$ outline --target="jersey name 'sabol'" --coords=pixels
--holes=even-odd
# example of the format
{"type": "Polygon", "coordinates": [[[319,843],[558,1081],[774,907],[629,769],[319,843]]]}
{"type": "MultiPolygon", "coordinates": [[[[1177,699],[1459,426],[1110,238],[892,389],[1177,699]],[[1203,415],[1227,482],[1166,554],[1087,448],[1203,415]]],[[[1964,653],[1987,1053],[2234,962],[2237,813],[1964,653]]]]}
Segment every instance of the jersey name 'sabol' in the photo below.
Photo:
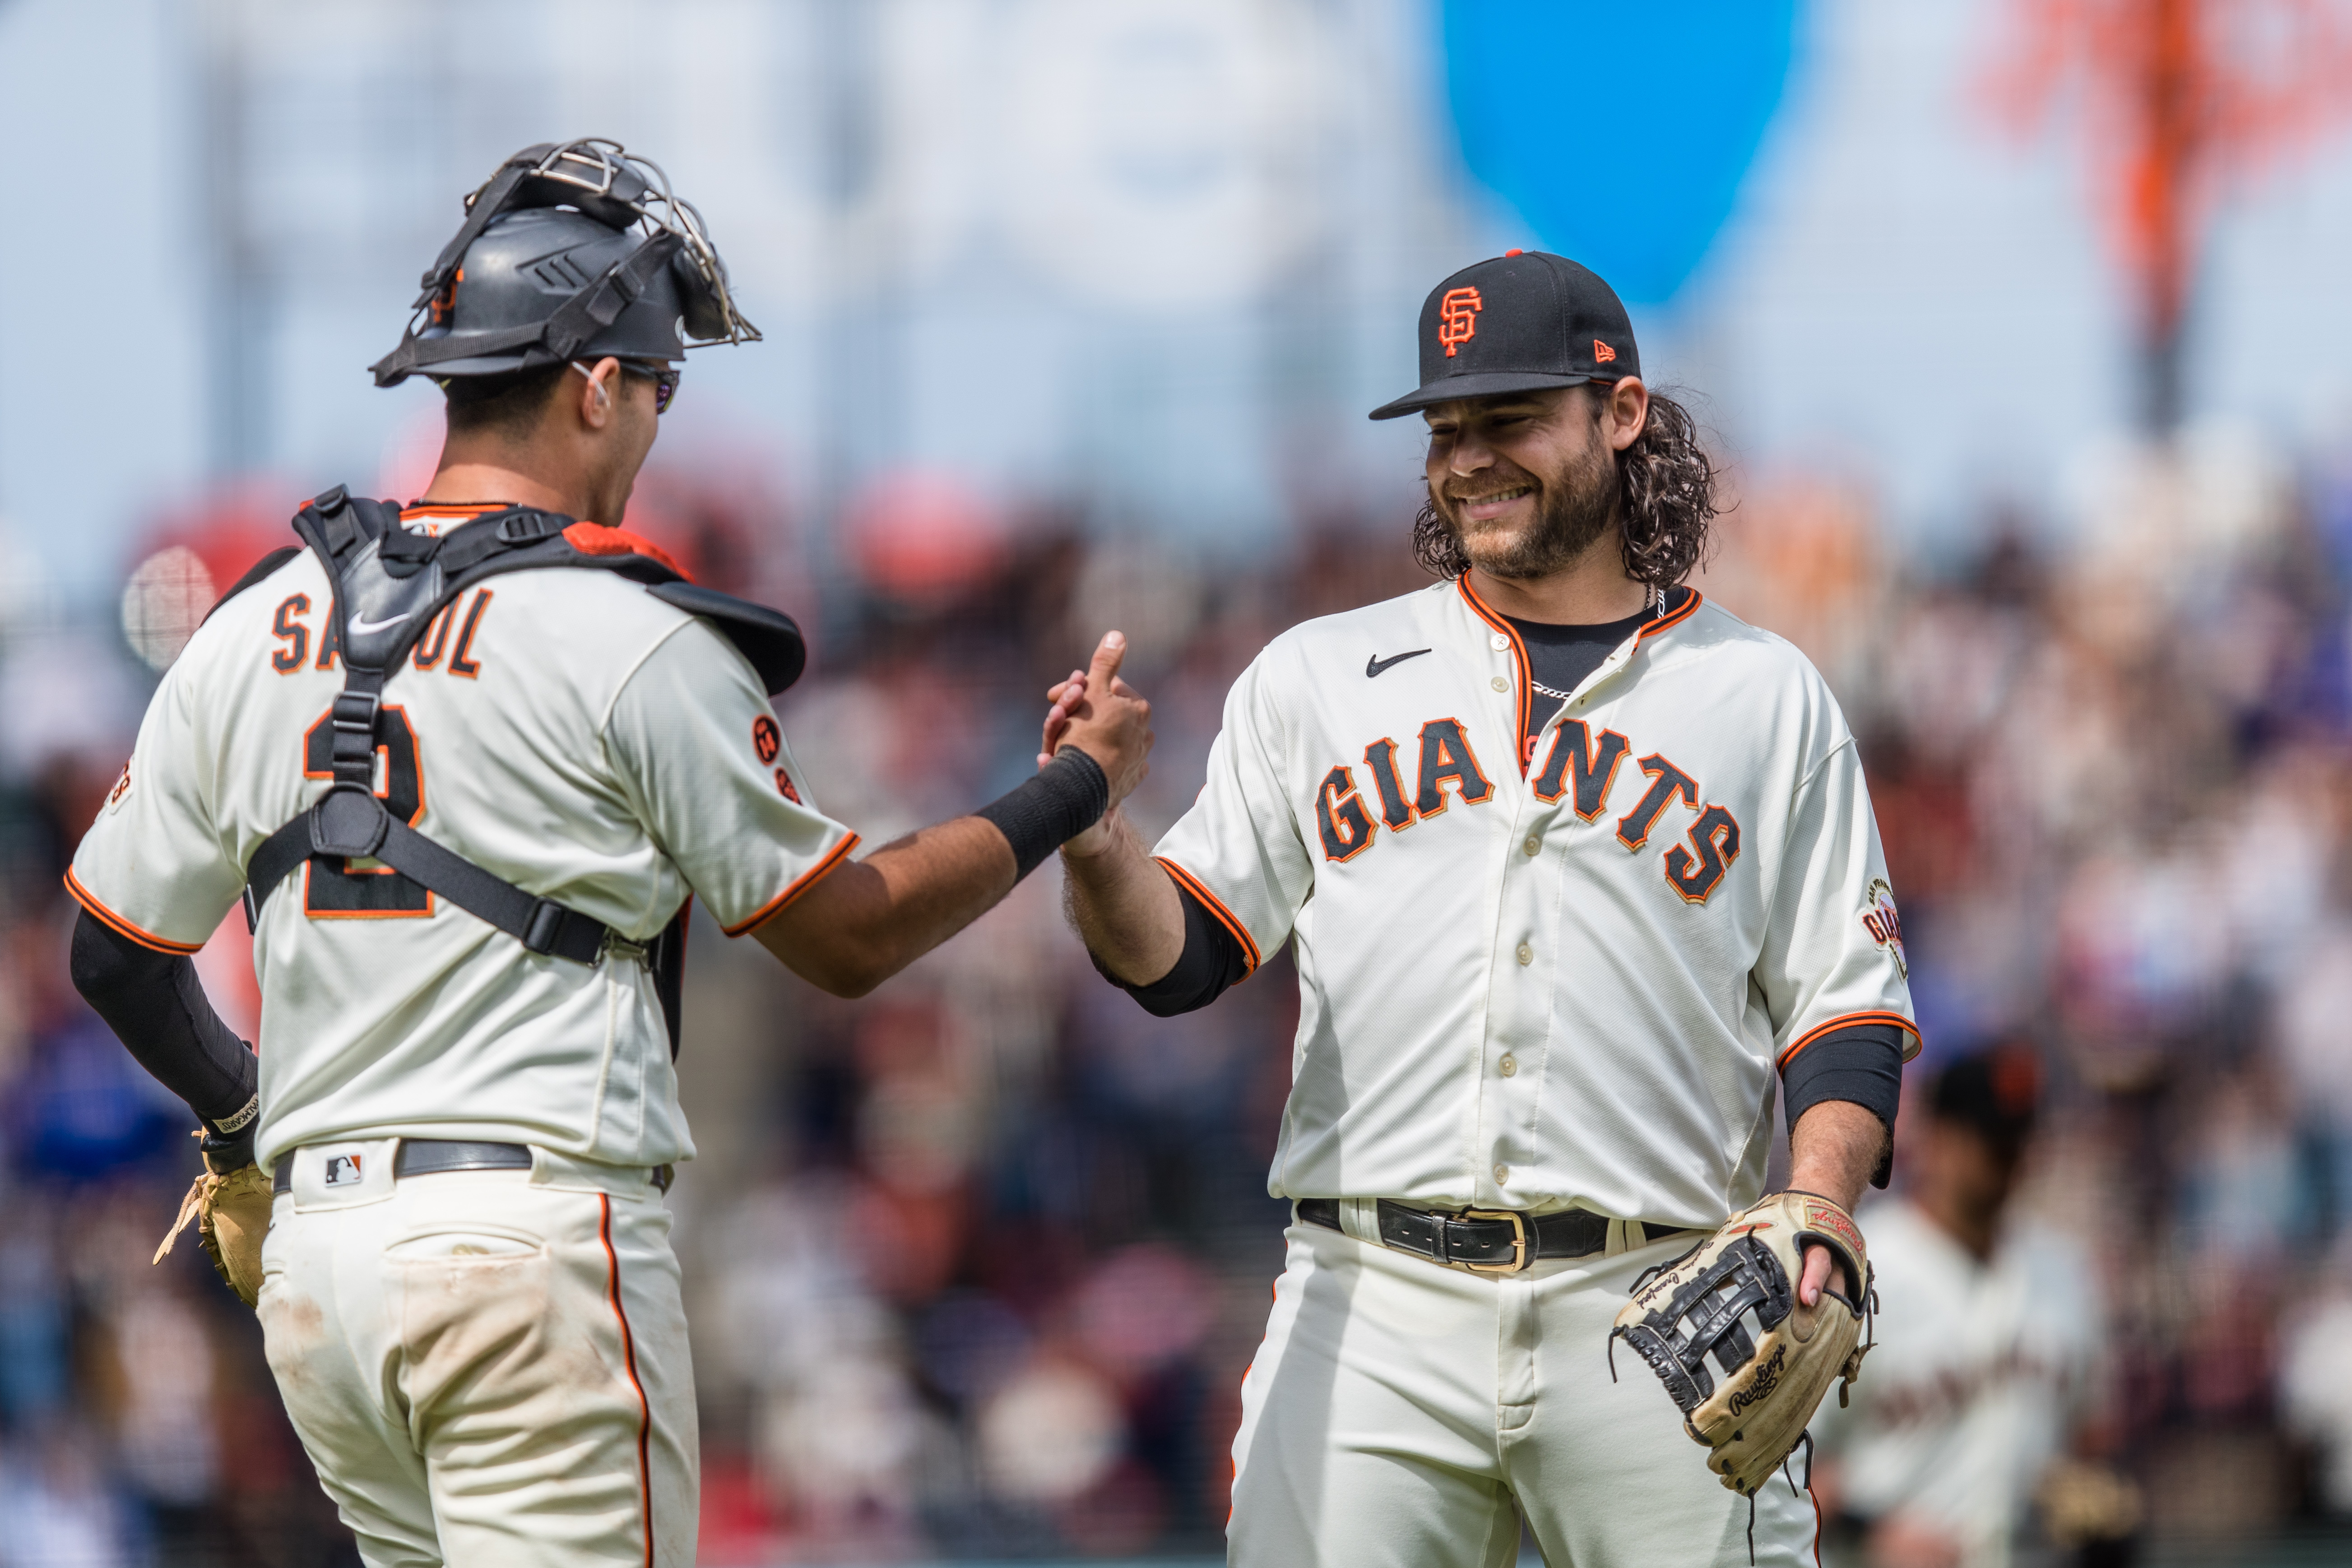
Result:
{"type": "MultiPolygon", "coordinates": [[[[473,647],[496,590],[484,585],[447,605],[433,617],[411,651],[409,662],[416,672],[441,669],[446,653],[447,674],[463,679],[478,679],[482,671],[473,647]],[[457,628],[455,649],[449,647],[453,627],[457,628]]],[[[270,667],[279,674],[292,674],[308,667],[321,670],[334,670],[341,649],[341,627],[331,613],[322,615],[315,664],[311,663],[311,596],[295,592],[280,601],[272,617],[271,631],[279,645],[268,655],[270,667]]]]}
{"type": "MultiPolygon", "coordinates": [[[[259,905],[254,958],[262,990],[260,1157],[337,1138],[406,1136],[521,1142],[619,1166],[653,1166],[690,1157],[664,1013],[652,977],[625,944],[649,942],[690,897],[726,931],[751,931],[850,853],[856,837],[816,810],[756,670],[711,624],[604,570],[529,570],[470,587],[435,613],[383,689],[370,785],[391,816],[511,884],[602,922],[623,945],[593,963],[539,952],[379,862],[312,856],[259,905]]],[[[219,606],[163,679],[124,779],[78,851],[70,884],[86,907],[124,935],[168,951],[194,951],[237,904],[257,847],[323,795],[333,779],[331,710],[346,681],[326,570],[306,551],[219,606]]]]}
{"type": "MultiPolygon", "coordinates": [[[[432,891],[385,866],[324,868],[315,860],[303,867],[302,894],[305,910],[311,918],[430,916],[435,909],[432,891]]],[[[448,678],[478,679],[482,669],[474,647],[496,590],[480,585],[436,614],[411,650],[408,662],[415,673],[444,671],[448,678]]],[[[415,828],[424,816],[424,762],[420,739],[403,703],[386,702],[379,725],[374,789],[395,817],[415,828]]],[[[312,600],[299,591],[280,599],[270,619],[271,635],[277,645],[268,653],[268,667],[282,677],[306,669],[333,671],[341,650],[341,626],[331,608],[320,616],[316,658],[312,661],[312,600]]],[[[304,734],[304,778],[332,779],[332,709],[323,709],[304,734]]]]}
{"type": "Polygon", "coordinates": [[[1286,632],[1234,684],[1201,797],[1157,852],[1261,956],[1294,941],[1303,997],[1292,1088],[1269,1184],[1277,1194],[1537,1209],[1580,1204],[1616,1215],[1711,1227],[1761,1190],[1775,1071],[1812,1041],[1857,1025],[1892,1026],[1916,1045],[1882,856],[1853,738],[1819,673],[1794,648],[1686,591],[1614,649],[1540,727],[1529,724],[1529,671],[1519,636],[1463,584],[1447,584],[1286,632]]]}

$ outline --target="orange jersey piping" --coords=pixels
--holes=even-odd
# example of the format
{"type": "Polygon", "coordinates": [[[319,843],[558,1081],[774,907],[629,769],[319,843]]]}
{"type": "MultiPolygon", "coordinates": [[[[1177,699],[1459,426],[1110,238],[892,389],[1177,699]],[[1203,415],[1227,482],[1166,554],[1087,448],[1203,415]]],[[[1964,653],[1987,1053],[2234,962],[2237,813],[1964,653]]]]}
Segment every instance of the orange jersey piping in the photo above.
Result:
{"type": "Polygon", "coordinates": [[[837,867],[860,842],[859,836],[851,831],[821,860],[745,921],[734,926],[722,928],[724,934],[731,938],[751,931],[781,912],[823,877],[837,867]]]}
{"type": "Polygon", "coordinates": [[[626,1375],[640,1405],[637,1454],[642,1501],[644,1563],[646,1568],[653,1568],[655,1554],[649,1452],[650,1403],[638,1374],[633,1334],[622,1300],[617,1255],[611,1237],[611,1194],[600,1193],[600,1237],[608,1258],[611,1304],[619,1325],[626,1375]]]}
{"type": "Polygon", "coordinates": [[[150,950],[183,956],[196,953],[204,944],[176,942],[145,931],[110,910],[80,883],[69,867],[64,877],[64,884],[70,896],[97,920],[119,934],[150,950]]]}
{"type": "Polygon", "coordinates": [[[1688,595],[1682,605],[1646,626],[1637,635],[1636,643],[1681,623],[1695,614],[1704,597],[1696,588],[1688,590],[1688,595]]]}
{"type": "Polygon", "coordinates": [[[1512,748],[1523,780],[1528,774],[1530,762],[1525,739],[1532,698],[1531,668],[1525,646],[1515,626],[1486,606],[1472,586],[1466,573],[1455,580],[1461,595],[1475,614],[1509,639],[1517,670],[1517,712],[1512,748]]]}
{"type": "Polygon", "coordinates": [[[1250,973],[1254,973],[1262,961],[1259,949],[1244,925],[1223,902],[1194,876],[1166,857],[1154,857],[1156,860],[1181,887],[1193,895],[1212,915],[1219,921],[1242,946],[1250,973]]]}
{"type": "Polygon", "coordinates": [[[1778,1058],[1778,1067],[1784,1071],[1790,1061],[1803,1049],[1829,1033],[1841,1028],[1870,1024],[1890,1025],[1916,1037],[1919,1037],[1918,1027],[1911,1019],[1898,1013],[1882,1010],[1868,1010],[1836,1016],[1813,1027],[1791,1044],[1778,1058]]]}
{"type": "Polygon", "coordinates": [[[401,509],[400,517],[404,521],[417,519],[459,518],[467,519],[510,509],[515,503],[500,501],[448,502],[416,501],[401,509]]]}

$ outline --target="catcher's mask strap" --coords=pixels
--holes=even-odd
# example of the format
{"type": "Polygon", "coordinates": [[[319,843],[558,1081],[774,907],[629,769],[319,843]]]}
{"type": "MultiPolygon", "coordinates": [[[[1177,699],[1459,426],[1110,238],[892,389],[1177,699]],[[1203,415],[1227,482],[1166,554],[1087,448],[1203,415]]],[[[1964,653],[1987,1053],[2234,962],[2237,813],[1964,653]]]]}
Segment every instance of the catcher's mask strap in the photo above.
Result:
{"type": "Polygon", "coordinates": [[[524,350],[519,369],[571,359],[595,325],[607,324],[665,267],[675,276],[682,297],[681,333],[689,347],[760,342],[762,333],[735,307],[727,270],[695,205],[675,195],[661,166],[605,138],[584,138],[562,143],[539,143],[514,155],[467,199],[467,218],[425,275],[400,345],[371,367],[377,386],[390,386],[445,361],[524,350]],[[619,230],[638,229],[648,241],[589,284],[537,326],[446,340],[419,338],[419,330],[437,303],[446,300],[468,249],[501,214],[518,209],[567,206],[619,230]]]}

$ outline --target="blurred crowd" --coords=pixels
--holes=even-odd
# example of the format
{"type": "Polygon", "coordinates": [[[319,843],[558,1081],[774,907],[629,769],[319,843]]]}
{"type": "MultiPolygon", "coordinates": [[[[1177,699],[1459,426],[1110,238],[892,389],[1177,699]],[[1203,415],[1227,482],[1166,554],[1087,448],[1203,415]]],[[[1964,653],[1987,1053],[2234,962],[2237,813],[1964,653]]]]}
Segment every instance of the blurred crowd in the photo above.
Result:
{"type": "MultiPolygon", "coordinates": [[[[1864,746],[1927,1045],[1914,1081],[1992,1045],[2035,1064],[2042,1103],[2003,1225],[2032,1225],[2078,1267],[2088,1360],[2053,1457],[2093,1460],[2136,1484],[2150,1537],[2250,1539],[2352,1510],[2352,464],[2210,431],[2159,455],[2128,448],[2085,458],[2059,510],[1986,515],[1965,552],[1928,560],[1891,542],[1866,497],[1819,479],[1748,476],[1701,588],[1805,648],[1832,679],[1864,746]]],[[[691,946],[683,1092],[702,1152],[674,1190],[705,1423],[704,1562],[734,1564],[1218,1551],[1241,1373],[1260,1336],[1286,1214],[1263,1185],[1286,1079],[1296,988],[1280,961],[1199,1015],[1157,1021],[1097,976],[1064,927],[1051,864],[977,926],[863,1003],[835,1002],[706,927],[691,946]]],[[[0,1564],[322,1564],[352,1561],[277,1405],[254,1326],[189,1247],[150,1267],[193,1166],[185,1111],[150,1084],[64,982],[61,866],[120,765],[150,665],[169,657],[245,535],[211,524],[146,558],[118,630],[17,619],[0,660],[0,1564]]],[[[1308,516],[1252,560],[1207,563],[1177,540],[1088,528],[1074,514],[992,510],[940,480],[910,475],[844,502],[837,528],[802,531],[761,488],[671,473],[648,481],[641,521],[709,582],[791,608],[811,629],[813,673],[779,705],[812,798],[875,842],[992,797],[1031,767],[1044,693],[1113,625],[1130,636],[1128,677],[1153,700],[1160,748],[1132,813],[1151,836],[1190,804],[1231,678],[1283,626],[1424,584],[1408,551],[1409,486],[1394,516],[1308,516]]],[[[226,1015],[251,1027],[250,965],[234,917],[200,962],[226,1015]]],[[[1919,1148],[1907,1103],[1895,1194],[1919,1148]]]]}

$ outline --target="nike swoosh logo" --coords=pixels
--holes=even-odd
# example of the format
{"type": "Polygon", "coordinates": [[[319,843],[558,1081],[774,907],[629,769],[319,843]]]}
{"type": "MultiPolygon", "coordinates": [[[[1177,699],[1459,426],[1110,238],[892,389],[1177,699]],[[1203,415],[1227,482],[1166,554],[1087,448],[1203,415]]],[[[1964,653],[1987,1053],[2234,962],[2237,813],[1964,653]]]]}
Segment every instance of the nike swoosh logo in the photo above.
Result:
{"type": "Polygon", "coordinates": [[[354,635],[366,635],[395,626],[412,617],[414,611],[398,616],[394,616],[380,621],[371,622],[361,616],[354,616],[350,622],[349,630],[354,635]]]}
{"type": "Polygon", "coordinates": [[[1388,658],[1369,658],[1365,671],[1368,679],[1376,678],[1393,666],[1405,660],[1433,651],[1427,647],[1393,656],[1388,658]]]}

